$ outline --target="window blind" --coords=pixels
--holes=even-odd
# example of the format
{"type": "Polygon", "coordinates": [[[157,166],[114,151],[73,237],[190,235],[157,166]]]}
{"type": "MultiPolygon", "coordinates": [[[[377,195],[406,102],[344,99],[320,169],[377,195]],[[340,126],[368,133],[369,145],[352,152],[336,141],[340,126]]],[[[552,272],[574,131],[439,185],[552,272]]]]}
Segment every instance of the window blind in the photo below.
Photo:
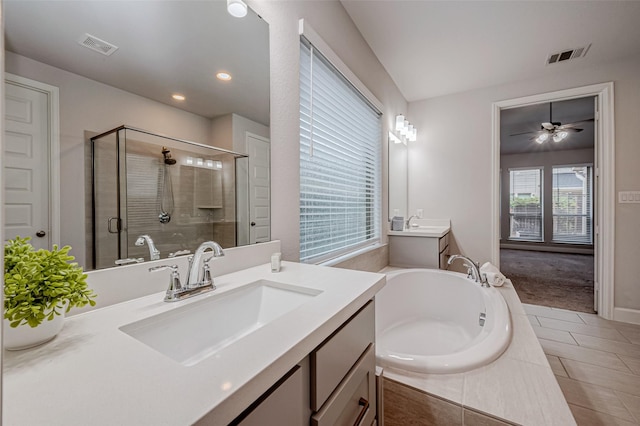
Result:
{"type": "Polygon", "coordinates": [[[534,241],[542,241],[543,237],[542,228],[543,221],[541,192],[542,182],[542,169],[538,168],[532,169],[519,169],[509,170],[510,178],[510,232],[509,239],[515,240],[534,241]]]}
{"type": "Polygon", "coordinates": [[[592,201],[592,166],[581,166],[553,167],[553,242],[579,244],[593,244],[592,230],[593,226],[592,201]]]}
{"type": "Polygon", "coordinates": [[[300,261],[310,263],[315,263],[330,259],[379,241],[380,236],[381,158],[381,124],[380,113],[311,45],[302,37],[300,50],[300,261]]]}

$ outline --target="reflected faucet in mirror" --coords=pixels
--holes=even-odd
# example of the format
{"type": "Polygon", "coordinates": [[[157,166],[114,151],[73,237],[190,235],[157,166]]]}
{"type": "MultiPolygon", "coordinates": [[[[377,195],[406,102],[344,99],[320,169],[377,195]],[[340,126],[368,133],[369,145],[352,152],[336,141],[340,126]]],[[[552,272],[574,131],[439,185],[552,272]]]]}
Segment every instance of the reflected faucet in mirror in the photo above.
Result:
{"type": "Polygon", "coordinates": [[[160,251],[156,247],[152,239],[149,235],[140,235],[137,239],[134,246],[143,246],[146,242],[149,249],[150,256],[150,260],[156,260],[160,259],[160,251]]]}

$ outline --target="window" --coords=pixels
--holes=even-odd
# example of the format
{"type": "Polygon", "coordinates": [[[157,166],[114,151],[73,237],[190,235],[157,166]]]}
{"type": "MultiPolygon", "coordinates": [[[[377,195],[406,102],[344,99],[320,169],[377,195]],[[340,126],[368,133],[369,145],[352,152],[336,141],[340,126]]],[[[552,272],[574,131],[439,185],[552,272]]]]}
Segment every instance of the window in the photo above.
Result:
{"type": "Polygon", "coordinates": [[[552,186],[553,196],[552,200],[553,206],[553,242],[579,244],[592,244],[592,167],[588,165],[575,166],[553,167],[553,182],[552,186]]]}
{"type": "Polygon", "coordinates": [[[510,178],[510,232],[509,239],[515,240],[534,241],[543,241],[542,226],[542,204],[541,200],[542,172],[542,168],[533,168],[531,169],[515,169],[509,170],[510,178]]]}
{"type": "Polygon", "coordinates": [[[381,125],[380,112],[365,98],[303,37],[301,41],[300,74],[300,261],[310,263],[318,263],[378,242],[380,238],[380,221],[381,125]]]}

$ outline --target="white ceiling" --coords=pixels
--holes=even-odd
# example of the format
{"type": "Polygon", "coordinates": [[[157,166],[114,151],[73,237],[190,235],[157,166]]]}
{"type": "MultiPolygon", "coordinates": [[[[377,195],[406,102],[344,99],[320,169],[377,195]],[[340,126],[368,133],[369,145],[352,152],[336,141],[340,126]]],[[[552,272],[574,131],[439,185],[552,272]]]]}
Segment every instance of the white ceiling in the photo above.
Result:
{"type": "Polygon", "coordinates": [[[340,0],[347,12],[406,99],[410,102],[443,95],[551,75],[559,71],[576,70],[594,63],[618,60],[640,53],[640,1],[420,1],[340,0]],[[548,54],[591,44],[587,57],[552,65],[545,65],[548,54]]]}
{"type": "Polygon", "coordinates": [[[175,1],[46,1],[4,0],[3,7],[6,49],[33,59],[154,100],[210,118],[231,113],[236,113],[269,126],[269,48],[268,25],[252,11],[243,19],[232,18],[226,11],[226,2],[189,0],[175,1]],[[112,55],[107,57],[79,45],[76,40],[87,33],[120,47],[112,55]],[[233,79],[226,83],[216,80],[215,73],[223,70],[233,74],[233,79]],[[184,94],[187,99],[182,104],[172,100],[171,95],[176,92],[184,94]]]}

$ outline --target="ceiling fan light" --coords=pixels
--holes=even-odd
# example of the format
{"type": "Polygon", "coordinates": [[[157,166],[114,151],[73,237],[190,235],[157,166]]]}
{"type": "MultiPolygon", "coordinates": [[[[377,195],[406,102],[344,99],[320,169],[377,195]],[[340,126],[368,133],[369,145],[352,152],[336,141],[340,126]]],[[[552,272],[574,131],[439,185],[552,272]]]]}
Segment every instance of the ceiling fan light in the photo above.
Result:
{"type": "Polygon", "coordinates": [[[553,135],[553,141],[557,143],[562,141],[563,140],[568,136],[568,132],[564,131],[560,131],[562,132],[558,132],[553,135]]]}
{"type": "Polygon", "coordinates": [[[543,133],[536,137],[535,140],[538,144],[541,144],[548,140],[549,136],[549,134],[547,133],[543,133]]]}

